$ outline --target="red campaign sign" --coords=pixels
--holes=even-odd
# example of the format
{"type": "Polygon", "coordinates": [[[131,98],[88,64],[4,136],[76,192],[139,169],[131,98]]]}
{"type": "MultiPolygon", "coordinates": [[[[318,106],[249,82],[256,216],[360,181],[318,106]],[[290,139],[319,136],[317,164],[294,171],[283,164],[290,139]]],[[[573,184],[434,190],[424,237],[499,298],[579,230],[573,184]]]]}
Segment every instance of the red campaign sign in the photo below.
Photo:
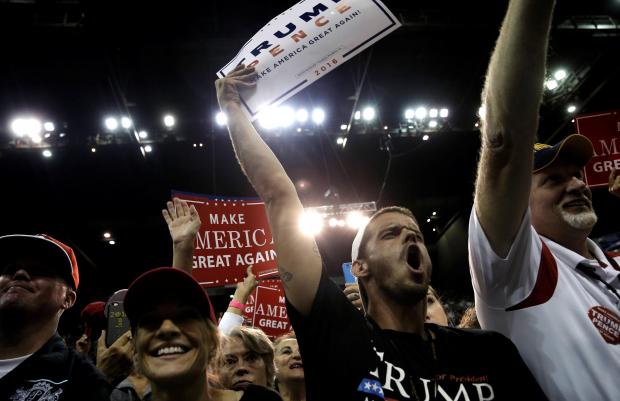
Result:
{"type": "Polygon", "coordinates": [[[253,265],[253,272],[258,279],[271,277],[277,274],[277,259],[263,201],[252,198],[230,198],[173,191],[171,195],[194,205],[199,214],[202,223],[195,241],[192,275],[205,287],[214,287],[228,285],[243,281],[248,265],[253,265]]]}
{"type": "Polygon", "coordinates": [[[280,280],[267,280],[261,281],[246,303],[246,308],[243,314],[248,325],[260,329],[270,337],[275,338],[288,332],[292,329],[287,313],[285,302],[285,294],[280,280]]]}
{"type": "Polygon", "coordinates": [[[607,186],[610,173],[614,168],[620,169],[620,110],[607,112],[579,116],[575,118],[578,133],[589,138],[593,145],[595,154],[591,161],[585,166],[585,172],[586,184],[591,187],[607,186]]]}

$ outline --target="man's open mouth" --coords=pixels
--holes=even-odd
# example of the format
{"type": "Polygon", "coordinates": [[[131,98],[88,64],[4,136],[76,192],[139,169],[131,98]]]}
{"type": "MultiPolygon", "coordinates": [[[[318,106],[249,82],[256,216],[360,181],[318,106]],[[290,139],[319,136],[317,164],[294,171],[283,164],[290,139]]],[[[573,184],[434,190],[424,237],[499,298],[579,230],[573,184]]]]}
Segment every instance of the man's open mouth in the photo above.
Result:
{"type": "Polygon", "coordinates": [[[416,245],[412,245],[408,247],[407,252],[407,262],[410,268],[414,270],[415,271],[419,271],[420,269],[420,254],[419,249],[416,245]]]}

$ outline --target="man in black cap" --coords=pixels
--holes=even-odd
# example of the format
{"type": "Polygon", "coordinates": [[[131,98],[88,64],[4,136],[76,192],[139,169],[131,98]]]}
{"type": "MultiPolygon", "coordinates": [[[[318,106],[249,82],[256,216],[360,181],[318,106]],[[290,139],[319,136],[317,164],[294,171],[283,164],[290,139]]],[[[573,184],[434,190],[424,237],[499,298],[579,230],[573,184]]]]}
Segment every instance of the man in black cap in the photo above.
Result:
{"type": "Polygon", "coordinates": [[[60,316],[75,303],[79,277],[77,262],[72,249],[54,238],[44,235],[8,235],[0,237],[0,400],[20,401],[25,400],[108,400],[110,389],[105,379],[92,364],[67,346],[57,332],[60,316]]]}
{"type": "Polygon", "coordinates": [[[482,127],[482,145],[473,210],[470,217],[469,236],[470,269],[475,292],[477,313],[482,328],[498,331],[511,338],[550,400],[617,400],[620,365],[620,269],[616,261],[600,249],[588,236],[597,220],[592,204],[592,193],[585,183],[583,168],[593,155],[593,146],[585,136],[571,135],[556,145],[534,144],[538,125],[538,111],[542,95],[548,37],[553,5],[553,0],[522,0],[512,2],[489,66],[483,97],[486,113],[482,127]]]}

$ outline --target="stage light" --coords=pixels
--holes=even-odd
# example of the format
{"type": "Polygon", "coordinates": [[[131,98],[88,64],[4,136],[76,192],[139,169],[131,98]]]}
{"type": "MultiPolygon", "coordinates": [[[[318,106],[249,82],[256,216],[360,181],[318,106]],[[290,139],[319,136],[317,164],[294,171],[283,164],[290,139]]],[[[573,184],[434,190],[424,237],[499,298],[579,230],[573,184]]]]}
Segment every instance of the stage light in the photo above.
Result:
{"type": "Polygon", "coordinates": [[[145,147],[144,145],[144,150],[146,153],[150,153],[152,151],[152,147],[150,145],[146,145],[145,147]]]}
{"type": "Polygon", "coordinates": [[[429,123],[429,127],[432,128],[436,128],[438,126],[438,122],[435,120],[431,120],[429,123]]]}
{"type": "Polygon", "coordinates": [[[299,222],[299,226],[302,232],[307,235],[313,235],[318,234],[322,230],[323,224],[323,217],[319,213],[313,212],[304,212],[301,217],[299,222]]]}
{"type": "Polygon", "coordinates": [[[40,135],[42,129],[42,125],[40,121],[35,118],[30,117],[28,118],[17,118],[12,121],[11,125],[11,129],[16,136],[21,138],[25,136],[32,137],[36,135],[40,135]]]}
{"type": "Polygon", "coordinates": [[[132,121],[130,118],[126,117],[122,117],[121,120],[121,126],[126,129],[129,129],[132,125],[132,121]]]}
{"type": "Polygon", "coordinates": [[[108,240],[108,244],[113,245],[115,245],[116,242],[114,240],[110,240],[109,242],[108,240]]]}
{"type": "Polygon", "coordinates": [[[359,120],[361,117],[361,113],[358,109],[358,111],[355,111],[354,116],[354,120],[359,120]]]}
{"type": "Polygon", "coordinates": [[[548,90],[552,90],[556,89],[559,85],[557,81],[554,79],[550,79],[545,82],[545,85],[548,90]]]}
{"type": "Polygon", "coordinates": [[[413,119],[415,116],[415,111],[412,109],[406,109],[404,115],[406,120],[407,119],[413,119]]]}
{"type": "Polygon", "coordinates": [[[449,114],[449,109],[447,108],[442,108],[441,110],[440,108],[439,116],[442,118],[447,118],[449,114]]]}
{"type": "Polygon", "coordinates": [[[336,227],[338,224],[338,219],[337,219],[333,217],[331,218],[330,218],[328,223],[330,227],[336,227]]]}
{"type": "Polygon", "coordinates": [[[566,71],[564,69],[560,69],[556,71],[555,72],[553,75],[555,79],[559,81],[564,79],[567,75],[566,71]]]}
{"type": "Polygon", "coordinates": [[[55,126],[53,122],[45,122],[43,125],[45,131],[50,132],[54,131],[55,130],[55,126]]]}
{"type": "Polygon", "coordinates": [[[267,129],[272,129],[277,128],[278,124],[278,118],[277,109],[273,107],[269,107],[264,109],[259,112],[258,117],[259,124],[262,128],[267,129]]]}
{"type": "Polygon", "coordinates": [[[312,112],[312,120],[315,124],[319,125],[323,123],[325,119],[325,113],[323,109],[319,108],[315,108],[312,112]]]}
{"type": "Polygon", "coordinates": [[[220,111],[216,114],[215,118],[216,124],[219,126],[224,126],[226,125],[228,121],[227,116],[224,112],[220,111]]]}
{"type": "Polygon", "coordinates": [[[351,228],[357,230],[369,221],[369,218],[361,213],[356,211],[355,211],[347,213],[346,222],[346,224],[351,228]]]}
{"type": "Polygon", "coordinates": [[[341,130],[347,130],[348,126],[347,124],[341,124],[340,127],[341,130]]]}
{"type": "Polygon", "coordinates": [[[203,143],[199,143],[199,147],[203,147],[203,143]]]}
{"type": "Polygon", "coordinates": [[[434,108],[433,108],[429,110],[429,117],[432,118],[437,118],[439,114],[439,113],[438,109],[434,108]]]}
{"type": "Polygon", "coordinates": [[[301,108],[296,111],[296,118],[298,122],[303,123],[307,122],[308,118],[308,112],[305,108],[301,108]]]}
{"type": "Polygon", "coordinates": [[[569,105],[567,108],[567,112],[570,113],[574,113],[576,110],[577,109],[575,105],[569,105]]]}
{"type": "Polygon", "coordinates": [[[108,232],[104,232],[103,235],[103,237],[107,239],[111,238],[111,234],[108,232]]]}
{"type": "Polygon", "coordinates": [[[429,139],[429,135],[425,134],[422,138],[423,141],[427,141],[429,139]]]}
{"type": "Polygon", "coordinates": [[[484,119],[486,115],[486,107],[484,106],[480,106],[478,110],[478,116],[482,119],[484,119]]]}
{"type": "Polygon", "coordinates": [[[342,145],[344,142],[344,138],[340,137],[338,137],[336,141],[336,142],[338,145],[342,145]]]}
{"type": "Polygon", "coordinates": [[[164,125],[168,128],[172,128],[175,125],[176,121],[174,116],[170,115],[165,115],[163,119],[163,121],[164,125]]]}
{"type": "Polygon", "coordinates": [[[50,150],[47,149],[42,151],[42,155],[47,158],[53,157],[51,156],[53,155],[52,152],[50,150]]]}
{"type": "Polygon", "coordinates": [[[293,125],[296,119],[296,114],[294,110],[289,106],[283,106],[278,108],[278,115],[279,125],[282,127],[287,128],[293,125]]]}
{"type": "Polygon", "coordinates": [[[364,107],[362,114],[362,118],[366,121],[370,121],[374,119],[375,117],[375,109],[372,107],[366,107],[365,109],[364,107]]]}
{"type": "Polygon", "coordinates": [[[384,128],[383,126],[384,130],[388,130],[388,126],[384,126],[384,128]]]}
{"type": "Polygon", "coordinates": [[[49,132],[44,134],[44,138],[47,139],[51,137],[51,135],[49,132]]]}
{"type": "Polygon", "coordinates": [[[302,128],[300,128],[298,127],[296,131],[299,133],[302,132],[302,128]]]}
{"type": "Polygon", "coordinates": [[[432,213],[432,216],[436,216],[437,214],[436,210],[435,212],[434,210],[432,213]]]}
{"type": "Polygon", "coordinates": [[[42,136],[41,138],[40,134],[35,134],[30,137],[32,142],[32,143],[36,144],[40,144],[42,141],[42,136]]]}
{"type": "Polygon", "coordinates": [[[104,122],[106,129],[108,129],[110,131],[115,131],[117,128],[118,130],[118,124],[119,126],[117,119],[113,117],[107,117],[104,122]]]}
{"type": "Polygon", "coordinates": [[[67,135],[64,133],[60,133],[59,136],[61,138],[65,137],[67,135]]]}
{"type": "Polygon", "coordinates": [[[431,220],[429,217],[427,220],[427,223],[430,223],[431,221],[431,220]]]}
{"type": "Polygon", "coordinates": [[[96,148],[94,147],[92,147],[91,150],[92,153],[95,153],[96,152],[96,148]]]}
{"type": "Polygon", "coordinates": [[[139,132],[138,135],[140,139],[144,139],[148,138],[148,133],[145,131],[143,130],[139,132]]]}
{"type": "Polygon", "coordinates": [[[426,118],[427,116],[427,109],[424,107],[418,107],[415,112],[415,118],[419,120],[422,120],[426,118]]]}

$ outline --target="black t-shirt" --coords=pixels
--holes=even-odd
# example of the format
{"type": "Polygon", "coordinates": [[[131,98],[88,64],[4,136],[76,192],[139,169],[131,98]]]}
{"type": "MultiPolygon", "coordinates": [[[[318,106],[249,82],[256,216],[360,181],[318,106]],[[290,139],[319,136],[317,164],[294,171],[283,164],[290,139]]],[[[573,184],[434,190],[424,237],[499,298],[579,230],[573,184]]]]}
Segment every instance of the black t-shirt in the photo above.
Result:
{"type": "Polygon", "coordinates": [[[287,302],[289,318],[296,333],[304,366],[308,401],[339,400],[410,400],[414,401],[435,400],[547,400],[510,340],[498,333],[480,330],[464,330],[427,324],[426,329],[433,341],[424,341],[419,335],[380,329],[370,318],[366,319],[346,298],[341,290],[323,273],[310,315],[303,317],[287,302]]]}
{"type": "Polygon", "coordinates": [[[279,394],[272,390],[262,386],[254,385],[249,385],[242,391],[244,391],[240,401],[283,401],[279,394]]]}
{"type": "Polygon", "coordinates": [[[66,346],[61,337],[56,334],[43,346],[0,380],[0,401],[40,401],[44,400],[67,401],[109,401],[111,389],[105,378],[95,367],[92,363],[66,346]]]}

